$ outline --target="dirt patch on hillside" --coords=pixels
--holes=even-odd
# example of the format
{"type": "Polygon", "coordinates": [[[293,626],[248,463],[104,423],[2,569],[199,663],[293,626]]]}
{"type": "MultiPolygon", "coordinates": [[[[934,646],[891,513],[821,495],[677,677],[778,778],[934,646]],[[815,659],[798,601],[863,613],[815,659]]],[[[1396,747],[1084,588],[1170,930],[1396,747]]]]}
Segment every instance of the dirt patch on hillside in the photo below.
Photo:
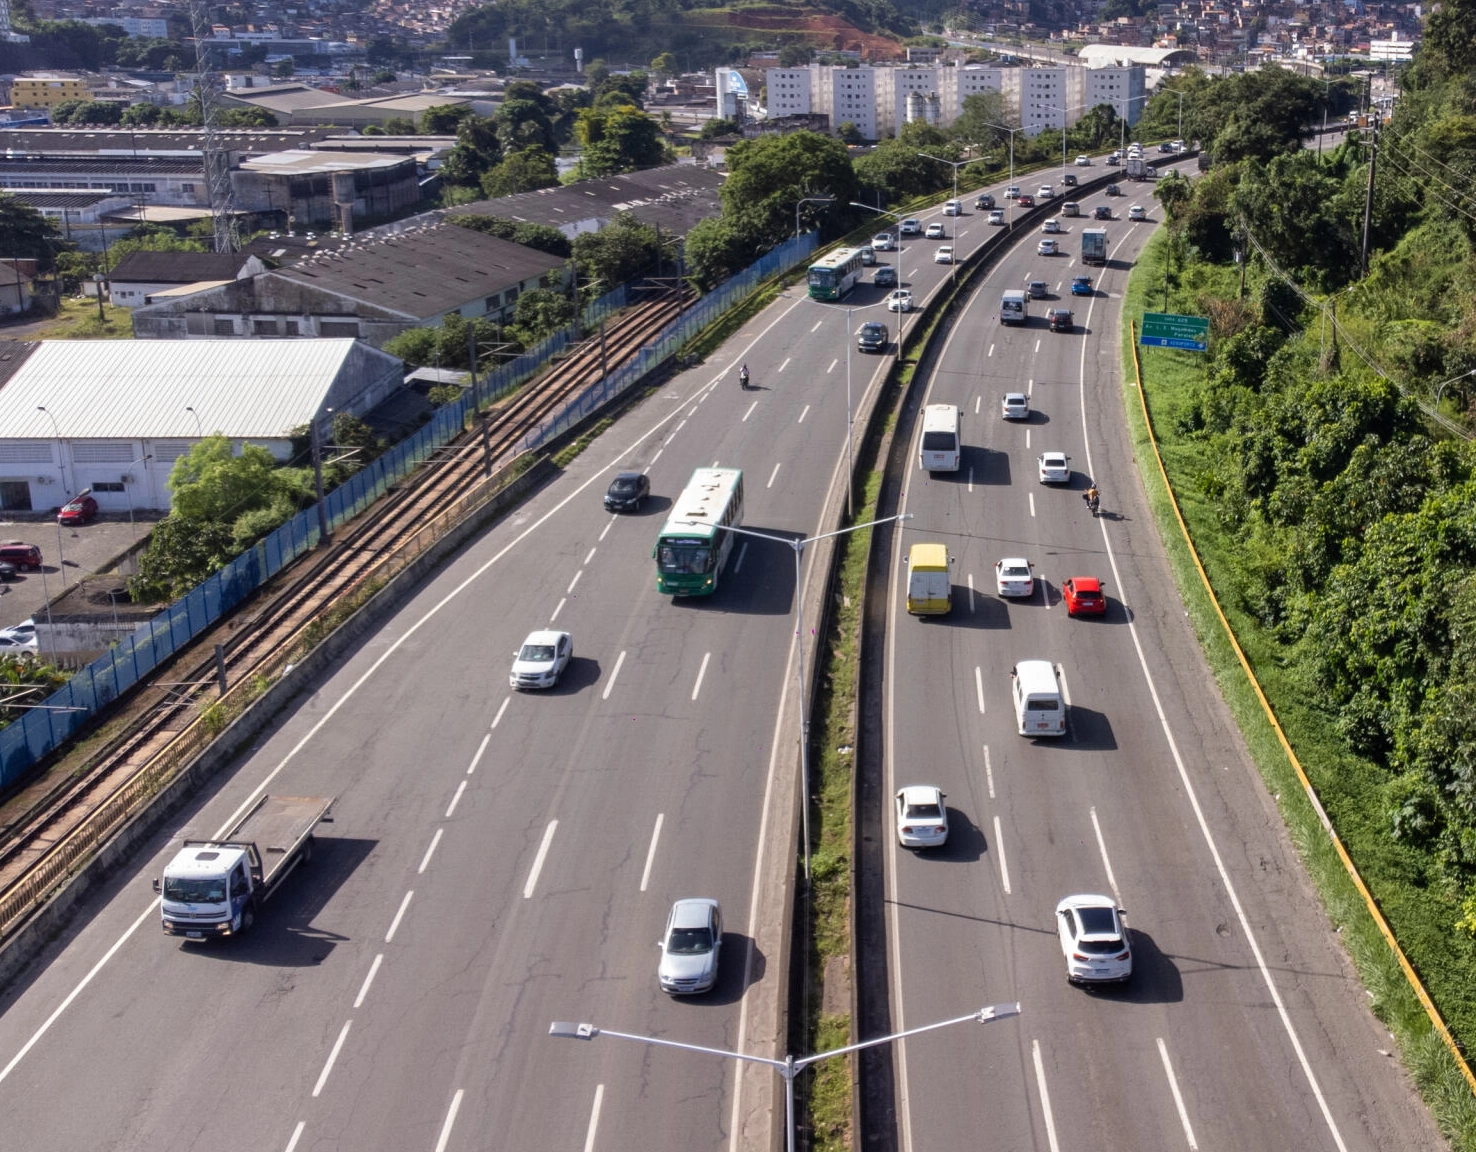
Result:
{"type": "Polygon", "coordinates": [[[775,41],[781,43],[804,43],[819,51],[857,51],[864,60],[874,61],[902,59],[906,52],[897,40],[864,31],[837,15],[815,11],[802,12],[781,8],[746,7],[733,9],[714,9],[691,11],[684,14],[684,23],[714,28],[723,27],[772,33],[775,41]]]}

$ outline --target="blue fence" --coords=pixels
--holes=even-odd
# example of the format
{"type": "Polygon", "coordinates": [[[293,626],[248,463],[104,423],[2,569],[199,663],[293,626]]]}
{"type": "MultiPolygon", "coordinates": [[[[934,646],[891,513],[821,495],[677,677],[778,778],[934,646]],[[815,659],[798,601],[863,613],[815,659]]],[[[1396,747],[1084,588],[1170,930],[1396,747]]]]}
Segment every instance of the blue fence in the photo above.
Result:
{"type": "MultiPolygon", "coordinates": [[[[240,603],[292,561],[318,544],[319,530],[316,506],[301,512],[72,677],[69,683],[0,732],[0,787],[7,786],[85,725],[91,718],[240,603]]],[[[582,394],[562,413],[531,432],[526,447],[534,447],[561,433],[650,372],[694,334],[751,291],[760,281],[805,257],[816,247],[813,233],[774,249],[748,269],[718,287],[672,323],[634,359],[582,394]]],[[[436,410],[430,421],[324,497],[329,530],[354,517],[461,432],[477,399],[469,394],[436,410]]],[[[520,385],[573,341],[573,332],[566,328],[478,380],[480,398],[491,401],[520,385]]],[[[624,284],[587,306],[582,316],[585,333],[628,303],[624,284]]]]}

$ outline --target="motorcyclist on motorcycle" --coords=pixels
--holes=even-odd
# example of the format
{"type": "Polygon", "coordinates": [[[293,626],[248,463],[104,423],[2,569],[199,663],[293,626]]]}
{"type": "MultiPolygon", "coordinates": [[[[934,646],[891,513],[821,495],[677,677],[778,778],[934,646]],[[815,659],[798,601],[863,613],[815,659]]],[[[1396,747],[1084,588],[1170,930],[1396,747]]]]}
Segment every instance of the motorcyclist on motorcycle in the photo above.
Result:
{"type": "Polygon", "coordinates": [[[739,373],[740,386],[744,389],[749,388],[749,371],[745,362],[740,368],[739,373]]]}
{"type": "Polygon", "coordinates": [[[1092,485],[1086,492],[1083,497],[1093,515],[1097,514],[1099,509],[1100,493],[1096,486],[1092,485]]]}

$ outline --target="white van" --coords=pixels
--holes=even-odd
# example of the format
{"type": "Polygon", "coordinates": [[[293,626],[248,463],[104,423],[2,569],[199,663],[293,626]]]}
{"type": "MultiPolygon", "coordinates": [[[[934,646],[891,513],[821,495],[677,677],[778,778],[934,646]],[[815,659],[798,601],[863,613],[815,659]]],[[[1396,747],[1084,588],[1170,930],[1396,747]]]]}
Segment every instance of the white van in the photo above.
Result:
{"type": "Polygon", "coordinates": [[[945,404],[928,405],[924,410],[920,443],[920,467],[930,472],[955,471],[959,469],[961,461],[960,413],[957,406],[945,404]]]}
{"type": "Polygon", "coordinates": [[[1002,324],[1024,324],[1028,323],[1027,302],[1027,296],[1023,290],[1011,289],[1004,292],[1002,297],[1000,313],[1000,320],[1002,324]]]}
{"type": "Polygon", "coordinates": [[[1011,695],[1017,721],[1017,730],[1020,735],[1031,737],[1058,737],[1066,734],[1066,705],[1054,665],[1048,660],[1021,660],[1011,671],[1011,695]]]}

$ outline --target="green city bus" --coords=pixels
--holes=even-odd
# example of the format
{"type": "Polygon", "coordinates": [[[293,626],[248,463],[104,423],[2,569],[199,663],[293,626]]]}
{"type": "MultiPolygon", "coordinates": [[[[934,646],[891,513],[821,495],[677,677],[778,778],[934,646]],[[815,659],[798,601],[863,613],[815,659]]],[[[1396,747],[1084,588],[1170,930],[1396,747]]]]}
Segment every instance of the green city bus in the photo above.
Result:
{"type": "Polygon", "coordinates": [[[698,468],[678,498],[653,550],[657,573],[658,592],[678,596],[707,595],[716,590],[720,573],[738,534],[725,529],[742,523],[743,499],[742,471],[734,468],[698,468]]]}
{"type": "Polygon", "coordinates": [[[809,267],[807,280],[809,297],[821,300],[839,300],[860,280],[863,267],[860,249],[840,248],[821,258],[809,267]]]}

